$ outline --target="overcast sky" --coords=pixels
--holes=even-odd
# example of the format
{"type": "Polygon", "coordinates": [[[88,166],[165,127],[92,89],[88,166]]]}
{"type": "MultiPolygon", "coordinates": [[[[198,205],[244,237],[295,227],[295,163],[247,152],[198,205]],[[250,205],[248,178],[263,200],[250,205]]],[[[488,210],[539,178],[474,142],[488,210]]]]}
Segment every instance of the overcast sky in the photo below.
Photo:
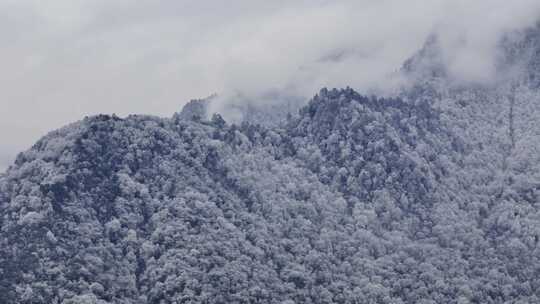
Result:
{"type": "Polygon", "coordinates": [[[49,131],[88,115],[100,113],[115,113],[122,116],[132,113],[145,113],[169,117],[190,99],[203,97],[216,93],[226,97],[239,93],[253,98],[269,90],[279,90],[298,96],[312,96],[321,86],[336,87],[350,86],[361,91],[371,88],[388,86],[388,75],[397,70],[403,61],[418,49],[430,33],[437,32],[443,36],[448,60],[456,74],[468,79],[484,79],[490,72],[494,44],[503,31],[517,29],[534,23],[540,9],[540,0],[366,0],[344,1],[311,0],[307,1],[253,0],[246,1],[128,0],[0,0],[0,110],[0,172],[12,162],[17,152],[27,149],[40,137],[49,131]]]}

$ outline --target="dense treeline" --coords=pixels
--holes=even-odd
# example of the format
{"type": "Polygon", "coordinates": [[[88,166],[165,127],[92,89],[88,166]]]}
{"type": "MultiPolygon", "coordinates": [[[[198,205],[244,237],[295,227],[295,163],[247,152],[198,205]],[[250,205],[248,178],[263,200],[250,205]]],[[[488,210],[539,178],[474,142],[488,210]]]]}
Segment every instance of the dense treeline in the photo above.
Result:
{"type": "Polygon", "coordinates": [[[462,188],[452,178],[464,154],[464,145],[442,127],[440,113],[425,102],[407,103],[402,100],[368,98],[350,90],[323,90],[280,130],[249,124],[227,126],[217,114],[211,121],[191,120],[179,115],[169,119],[135,116],[124,119],[107,116],[93,117],[50,134],[20,156],[2,181],[2,293],[8,303],[196,303],[279,303],[287,301],[313,303],[363,303],[476,302],[499,302],[521,296],[528,301],[536,296],[537,280],[527,262],[536,251],[535,241],[511,253],[501,251],[481,227],[483,218],[470,215],[462,188]]]}
{"type": "MultiPolygon", "coordinates": [[[[538,203],[540,194],[540,131],[537,127],[540,119],[539,92],[529,72],[520,81],[496,88],[440,88],[445,72],[422,73],[424,81],[398,98],[365,97],[350,89],[321,90],[297,115],[280,118],[280,124],[256,124],[251,119],[239,125],[227,124],[218,113],[207,121],[204,101],[193,101],[172,118],[95,116],[50,133],[18,157],[14,165],[0,177],[0,296],[2,303],[446,303],[540,303],[540,216],[538,203]]],[[[420,55],[406,64],[407,72],[432,66],[437,40],[430,40],[420,55]]],[[[532,33],[526,32],[527,47],[538,46],[532,33]]],[[[260,117],[253,109],[250,117],[260,117]]]]}

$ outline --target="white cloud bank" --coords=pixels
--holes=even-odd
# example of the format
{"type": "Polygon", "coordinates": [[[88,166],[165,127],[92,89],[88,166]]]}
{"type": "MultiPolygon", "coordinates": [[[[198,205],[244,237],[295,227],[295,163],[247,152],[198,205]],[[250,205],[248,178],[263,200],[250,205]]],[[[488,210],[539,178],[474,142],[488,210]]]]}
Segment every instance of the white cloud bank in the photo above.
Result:
{"type": "Polygon", "coordinates": [[[531,25],[539,18],[540,0],[428,0],[282,1],[240,0],[236,1],[94,0],[58,0],[52,1],[0,0],[0,79],[3,85],[0,93],[0,170],[11,162],[17,152],[27,148],[45,132],[87,115],[99,113],[146,113],[169,116],[191,98],[203,97],[211,94],[256,96],[269,90],[283,90],[298,96],[312,96],[321,86],[336,87],[349,86],[361,90],[388,85],[388,75],[399,68],[402,62],[422,45],[429,33],[441,33],[447,63],[454,74],[466,80],[486,80],[492,72],[495,43],[502,32],[531,25]]]}

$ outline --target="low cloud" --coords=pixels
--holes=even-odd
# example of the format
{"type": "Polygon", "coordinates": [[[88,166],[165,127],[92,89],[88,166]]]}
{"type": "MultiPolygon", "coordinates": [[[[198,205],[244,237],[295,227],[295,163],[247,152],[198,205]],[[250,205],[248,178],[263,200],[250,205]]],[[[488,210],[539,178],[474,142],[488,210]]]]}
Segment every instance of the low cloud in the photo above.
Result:
{"type": "Polygon", "coordinates": [[[490,1],[472,1],[458,0],[444,4],[445,17],[436,23],[434,31],[438,34],[443,54],[444,62],[453,77],[464,82],[488,82],[494,80],[499,43],[502,35],[534,25],[540,18],[540,2],[531,0],[511,1],[496,0],[490,1]]]}
{"type": "Polygon", "coordinates": [[[388,77],[399,69],[402,62],[420,48],[428,35],[435,32],[440,35],[446,63],[454,77],[468,81],[488,81],[493,70],[496,43],[503,32],[531,25],[537,20],[540,6],[537,0],[504,1],[500,0],[426,0],[301,1],[187,1],[63,0],[53,1],[8,0],[0,2],[1,64],[0,79],[4,85],[0,93],[1,121],[0,159],[14,159],[14,152],[26,149],[47,131],[95,113],[145,113],[169,116],[190,99],[219,93],[226,108],[228,97],[241,95],[251,102],[268,99],[258,97],[273,91],[282,91],[285,95],[310,97],[323,86],[336,87],[350,86],[361,91],[387,91],[400,84],[397,78],[388,77]]]}

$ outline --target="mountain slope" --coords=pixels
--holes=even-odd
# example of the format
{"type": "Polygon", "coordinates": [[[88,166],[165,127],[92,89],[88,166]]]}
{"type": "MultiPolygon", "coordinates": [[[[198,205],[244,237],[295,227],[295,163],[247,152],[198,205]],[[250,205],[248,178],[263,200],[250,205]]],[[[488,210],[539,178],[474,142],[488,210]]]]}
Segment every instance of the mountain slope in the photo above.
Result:
{"type": "MultiPolygon", "coordinates": [[[[530,71],[517,68],[533,64],[502,63],[516,67],[509,86],[455,86],[435,60],[439,57],[436,39],[431,39],[420,53],[404,65],[405,73],[415,73],[415,83],[398,98],[365,97],[351,89],[323,89],[295,116],[276,123],[229,125],[217,114],[207,121],[205,102],[193,101],[172,118],[93,116],[49,134],[17,157],[15,163],[0,179],[0,298],[6,303],[464,303],[537,303],[540,296],[540,268],[538,199],[540,184],[538,150],[539,92],[530,71]]],[[[534,29],[505,39],[508,58],[518,56],[527,63],[536,58],[524,56],[539,50],[534,29]]]]}

